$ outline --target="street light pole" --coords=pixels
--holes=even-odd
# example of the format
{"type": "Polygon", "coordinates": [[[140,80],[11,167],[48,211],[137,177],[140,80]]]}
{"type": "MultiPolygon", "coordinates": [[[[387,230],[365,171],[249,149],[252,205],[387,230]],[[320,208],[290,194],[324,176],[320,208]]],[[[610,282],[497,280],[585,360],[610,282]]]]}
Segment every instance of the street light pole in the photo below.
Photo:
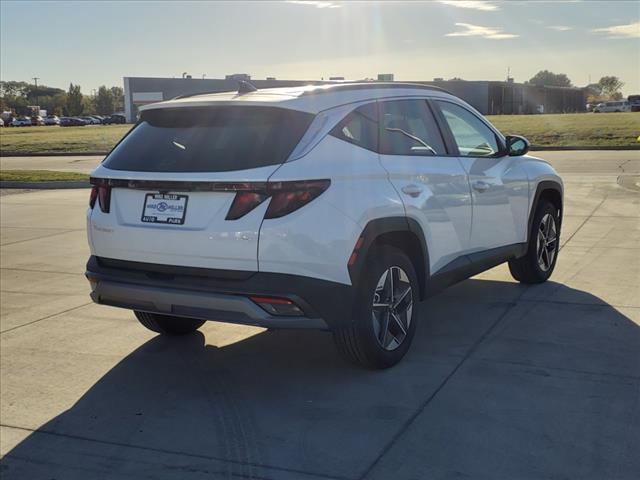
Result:
{"type": "MultiPolygon", "coordinates": [[[[38,91],[38,87],[37,83],[40,78],[41,77],[33,77],[33,79],[35,83],[35,87],[36,105],[38,108],[38,110],[40,110],[39,105],[38,91]]],[[[39,114],[39,111],[36,113],[39,114]]]]}

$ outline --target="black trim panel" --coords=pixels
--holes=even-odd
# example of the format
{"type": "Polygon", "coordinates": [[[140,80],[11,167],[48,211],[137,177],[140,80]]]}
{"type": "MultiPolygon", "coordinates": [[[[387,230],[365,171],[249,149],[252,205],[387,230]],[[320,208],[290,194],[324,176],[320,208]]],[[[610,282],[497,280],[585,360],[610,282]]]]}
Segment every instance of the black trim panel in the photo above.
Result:
{"type": "MultiPolygon", "coordinates": [[[[529,213],[527,232],[527,240],[529,238],[536,210],[540,197],[545,191],[552,190],[557,192],[560,196],[561,202],[561,206],[558,217],[560,226],[562,225],[563,205],[563,188],[559,183],[549,180],[538,182],[529,213]]],[[[557,232],[559,236],[561,232],[557,232]]]]}
{"type": "Polygon", "coordinates": [[[273,296],[289,298],[301,307],[307,317],[323,319],[330,328],[338,328],[351,322],[354,296],[352,286],[303,276],[265,272],[243,272],[224,270],[212,270],[200,268],[134,262],[90,256],[86,268],[86,276],[97,281],[113,282],[122,285],[142,286],[160,288],[176,291],[213,293],[245,296],[273,296]]]}
{"type": "Polygon", "coordinates": [[[348,267],[352,285],[357,285],[358,279],[362,273],[366,265],[366,258],[371,246],[377,238],[384,234],[398,232],[407,232],[415,234],[419,241],[421,246],[424,262],[422,271],[416,272],[421,283],[421,299],[426,291],[427,280],[429,277],[429,258],[426,240],[421,227],[415,219],[402,216],[396,217],[388,217],[371,220],[366,226],[360,236],[364,242],[357,251],[358,255],[354,264],[348,267]]]}
{"type": "Polygon", "coordinates": [[[512,259],[520,257],[526,253],[527,249],[527,243],[520,243],[506,246],[461,256],[452,261],[437,272],[429,279],[427,292],[427,296],[431,296],[441,291],[447,287],[471,277],[494,267],[512,259]]]}

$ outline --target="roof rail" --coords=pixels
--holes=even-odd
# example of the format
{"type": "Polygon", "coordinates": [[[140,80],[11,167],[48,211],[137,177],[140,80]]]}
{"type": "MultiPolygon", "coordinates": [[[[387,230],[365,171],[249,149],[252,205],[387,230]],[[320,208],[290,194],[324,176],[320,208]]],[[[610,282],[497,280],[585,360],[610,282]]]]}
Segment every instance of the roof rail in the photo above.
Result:
{"type": "Polygon", "coordinates": [[[451,93],[446,90],[436,86],[418,83],[388,82],[379,82],[374,81],[370,82],[364,82],[342,83],[320,85],[316,88],[305,91],[301,96],[314,95],[326,93],[331,93],[341,91],[362,90],[379,88],[400,89],[407,89],[411,88],[438,91],[446,93],[451,93]]]}

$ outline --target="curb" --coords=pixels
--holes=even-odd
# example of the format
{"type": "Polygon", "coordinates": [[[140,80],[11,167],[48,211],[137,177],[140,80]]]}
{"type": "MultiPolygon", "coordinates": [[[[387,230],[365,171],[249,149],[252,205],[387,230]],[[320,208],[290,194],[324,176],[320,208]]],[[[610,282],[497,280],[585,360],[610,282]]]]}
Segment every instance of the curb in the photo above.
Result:
{"type": "Polygon", "coordinates": [[[90,188],[90,184],[89,181],[60,181],[38,182],[28,182],[6,181],[0,181],[0,188],[15,189],[67,189],[90,188]]]}
{"type": "Polygon", "coordinates": [[[42,152],[33,153],[17,152],[10,152],[2,151],[0,153],[0,157],[55,157],[62,156],[67,157],[72,156],[76,157],[89,156],[105,156],[110,152],[83,152],[79,153],[73,152],[48,152],[50,153],[42,152]]]}

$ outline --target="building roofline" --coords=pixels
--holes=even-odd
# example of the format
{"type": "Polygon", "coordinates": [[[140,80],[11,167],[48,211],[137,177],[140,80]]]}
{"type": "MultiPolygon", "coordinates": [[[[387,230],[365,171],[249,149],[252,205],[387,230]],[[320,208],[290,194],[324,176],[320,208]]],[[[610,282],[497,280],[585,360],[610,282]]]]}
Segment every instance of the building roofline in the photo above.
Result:
{"type": "Polygon", "coordinates": [[[329,93],[358,90],[375,89],[418,89],[436,91],[447,93],[451,93],[437,86],[418,83],[398,82],[381,82],[373,81],[371,82],[345,82],[323,85],[319,85],[315,88],[304,91],[300,96],[308,96],[329,93]]]}

